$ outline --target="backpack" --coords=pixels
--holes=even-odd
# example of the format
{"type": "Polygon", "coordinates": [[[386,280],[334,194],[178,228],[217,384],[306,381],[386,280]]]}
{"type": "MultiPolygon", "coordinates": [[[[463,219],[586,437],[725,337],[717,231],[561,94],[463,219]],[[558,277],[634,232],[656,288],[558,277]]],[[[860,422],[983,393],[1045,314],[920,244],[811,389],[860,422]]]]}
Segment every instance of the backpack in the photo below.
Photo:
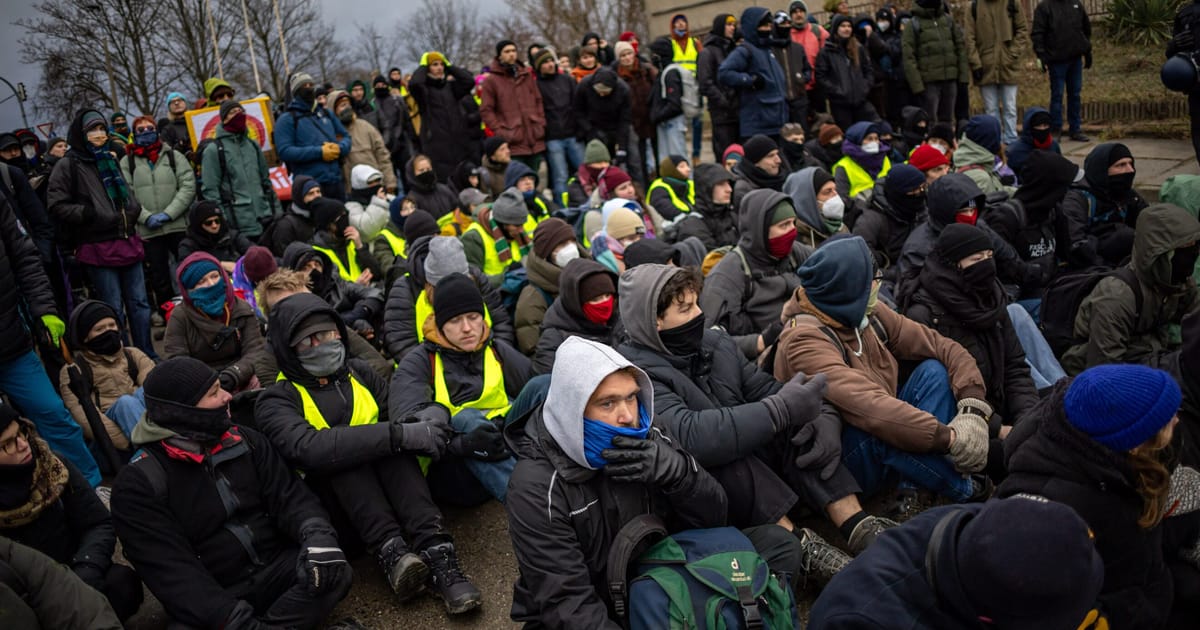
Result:
{"type": "MultiPolygon", "coordinates": [[[[92,394],[93,401],[98,411],[101,409],[99,393],[94,387],[94,377],[92,367],[84,360],[82,356],[75,356],[74,361],[92,394]]],[[[130,351],[128,348],[122,348],[126,361],[126,370],[136,388],[138,381],[139,371],[130,351]]]]}
{"type": "Polygon", "coordinates": [[[650,629],[728,629],[757,628],[778,630],[800,628],[790,576],[772,574],[766,563],[743,533],[734,527],[687,530],[667,537],[661,521],[656,516],[642,515],[623,528],[610,551],[609,586],[615,608],[631,630],[650,629]],[[620,554],[636,552],[645,540],[663,537],[630,562],[621,562],[620,554]],[[627,590],[625,580],[631,574],[627,590]]]}
{"type": "Polygon", "coordinates": [[[1136,304],[1135,313],[1140,313],[1143,306],[1143,295],[1136,275],[1131,267],[1126,266],[1111,270],[1100,268],[1060,274],[1045,288],[1040,313],[1040,326],[1044,336],[1055,355],[1059,356],[1072,346],[1084,342],[1074,334],[1074,325],[1080,305],[1102,279],[1109,276],[1118,278],[1130,286],[1134,293],[1136,304]]]}
{"type": "Polygon", "coordinates": [[[702,113],[698,81],[694,74],[676,63],[672,63],[663,70],[663,77],[660,81],[660,96],[665,101],[667,97],[667,90],[665,76],[671,69],[676,69],[679,74],[682,86],[681,103],[684,116],[689,119],[697,118],[702,113]]]}

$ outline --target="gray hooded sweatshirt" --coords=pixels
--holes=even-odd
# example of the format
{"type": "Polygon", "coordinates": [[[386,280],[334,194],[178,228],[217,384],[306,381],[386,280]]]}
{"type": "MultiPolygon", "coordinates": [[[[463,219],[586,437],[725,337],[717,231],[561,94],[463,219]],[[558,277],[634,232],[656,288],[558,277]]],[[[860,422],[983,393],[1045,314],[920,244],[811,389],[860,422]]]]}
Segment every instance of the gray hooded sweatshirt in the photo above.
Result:
{"type": "Polygon", "coordinates": [[[817,206],[816,196],[813,186],[813,178],[817,167],[806,167],[788,176],[783,185],[783,192],[791,198],[795,207],[797,216],[802,224],[797,226],[798,230],[797,241],[815,247],[832,235],[825,223],[820,211],[817,206]]]}

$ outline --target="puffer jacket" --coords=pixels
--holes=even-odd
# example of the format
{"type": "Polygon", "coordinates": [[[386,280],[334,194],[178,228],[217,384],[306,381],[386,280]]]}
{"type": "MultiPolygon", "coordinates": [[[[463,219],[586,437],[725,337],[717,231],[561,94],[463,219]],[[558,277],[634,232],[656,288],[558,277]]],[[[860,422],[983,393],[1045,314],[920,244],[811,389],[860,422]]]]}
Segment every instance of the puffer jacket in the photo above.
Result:
{"type": "MultiPolygon", "coordinates": [[[[119,397],[131,394],[144,383],[145,378],[155,366],[155,362],[136,347],[126,347],[114,355],[99,355],[83,348],[82,344],[72,340],[75,362],[85,361],[91,370],[92,377],[90,388],[99,398],[98,412],[107,434],[115,447],[121,450],[129,449],[130,444],[122,429],[104,413],[119,397]],[[135,382],[128,368],[131,360],[138,374],[135,382]]],[[[70,388],[69,365],[63,365],[59,375],[60,391],[64,404],[83,431],[84,437],[89,443],[93,440],[92,430],[82,403],[70,388]]],[[[74,316],[68,326],[68,330],[74,329],[74,316]]],[[[90,402],[95,406],[95,397],[90,402]]]]}
{"type": "Polygon", "coordinates": [[[943,13],[941,6],[932,10],[917,6],[913,10],[912,22],[904,29],[902,37],[902,50],[904,74],[914,95],[924,92],[927,83],[939,81],[956,81],[962,83],[970,81],[967,52],[961,29],[948,14],[943,13]]]}
{"type": "Polygon", "coordinates": [[[738,122],[739,112],[738,90],[722,85],[718,79],[718,72],[721,65],[734,49],[735,44],[721,35],[725,19],[729,14],[720,14],[714,20],[714,30],[704,37],[703,46],[697,56],[697,77],[700,93],[705,99],[711,122],[715,124],[729,124],[738,122]],[[720,20],[721,29],[715,28],[720,20]]]}
{"type": "Polygon", "coordinates": [[[977,85],[1007,85],[1016,84],[1021,71],[1023,58],[1029,47],[1028,23],[1023,7],[1024,3],[1014,0],[975,0],[965,15],[963,34],[970,67],[973,71],[982,69],[984,73],[977,85]]]}
{"type": "Polygon", "coordinates": [[[526,156],[539,154],[545,151],[545,134],[546,122],[542,98],[534,71],[517,61],[514,75],[507,72],[495,58],[486,70],[489,76],[480,89],[481,102],[480,114],[488,129],[507,140],[512,156],[526,156]]]}
{"type": "Polygon", "coordinates": [[[720,165],[709,163],[697,165],[693,177],[695,184],[696,201],[693,210],[675,223],[676,229],[676,242],[681,242],[691,237],[695,237],[703,244],[708,252],[721,247],[735,245],[738,241],[738,216],[731,203],[716,205],[712,199],[712,190],[717,183],[724,181],[732,183],[735,178],[720,165]]]}
{"type": "MultiPolygon", "coordinates": [[[[523,354],[532,355],[537,347],[542,323],[547,311],[559,295],[559,281],[563,270],[553,263],[541,258],[531,249],[527,257],[522,261],[527,272],[529,284],[523,287],[519,295],[514,313],[517,347],[523,354]]],[[[580,258],[590,258],[590,254],[576,243],[580,258]]]]}
{"type": "Polygon", "coordinates": [[[314,109],[307,104],[297,99],[290,104],[284,114],[279,117],[274,126],[274,144],[279,157],[287,166],[291,175],[308,175],[322,184],[338,182],[343,178],[339,160],[324,162],[322,146],[327,143],[336,144],[340,150],[340,157],[348,157],[352,147],[351,139],[341,121],[322,106],[318,106],[314,109]]]}
{"type": "Polygon", "coordinates": [[[733,337],[739,348],[747,358],[757,357],[757,338],[770,326],[778,327],[781,309],[801,282],[795,271],[814,250],[797,242],[788,257],[781,260],[771,257],[767,251],[767,235],[771,222],[771,214],[777,204],[789,199],[783,193],[772,191],[753,191],[746,196],[739,213],[739,240],[737,246],[722,258],[710,271],[699,299],[699,304],[704,313],[706,327],[720,326],[733,337]]]}
{"type": "Polygon", "coordinates": [[[1092,52],[1091,37],[1091,24],[1084,4],[1076,0],[1043,0],[1035,7],[1031,35],[1032,46],[1037,57],[1046,63],[1059,63],[1075,61],[1092,52]]]}
{"type": "MultiPolygon", "coordinates": [[[[559,372],[564,392],[521,418],[513,418],[505,428],[505,439],[517,458],[505,506],[508,517],[508,527],[520,574],[514,587],[511,617],[529,628],[557,629],[580,628],[616,630],[622,627],[612,609],[606,577],[609,550],[620,528],[639,515],[651,513],[664,519],[669,531],[724,526],[727,510],[727,496],[716,480],[685,453],[692,464],[691,473],[674,488],[662,488],[644,484],[615,482],[589,465],[583,457],[582,413],[588,398],[603,378],[630,363],[610,348],[589,347],[587,354],[578,351],[578,344],[566,344],[564,352],[573,354],[559,372]],[[568,436],[575,442],[563,445],[555,435],[568,436]]],[[[652,419],[654,411],[650,379],[638,369],[639,403],[652,419]]],[[[645,439],[658,442],[660,448],[682,449],[665,433],[652,425],[645,439]]]]}
{"type": "Polygon", "coordinates": [[[205,175],[202,179],[201,193],[204,198],[220,202],[222,185],[232,192],[233,207],[224,209],[232,228],[246,236],[259,236],[263,230],[260,221],[274,215],[279,201],[272,191],[267,164],[258,144],[243,134],[233,134],[219,126],[213,144],[205,148],[201,157],[202,171],[205,175]],[[222,168],[218,144],[224,147],[226,170],[222,168]]]}
{"type": "MultiPolygon", "coordinates": [[[[54,628],[87,628],[91,630],[120,630],[123,626],[105,596],[69,572],[64,570],[59,562],[34,549],[4,537],[0,537],[0,571],[20,582],[30,598],[31,607],[36,616],[31,622],[54,628]]],[[[18,615],[5,616],[15,623],[18,615]]]]}
{"type": "Polygon", "coordinates": [[[576,336],[614,347],[623,332],[619,323],[619,296],[614,296],[618,303],[614,305],[613,314],[605,324],[595,324],[585,317],[579,292],[580,283],[588,276],[599,273],[608,274],[615,288],[619,281],[618,275],[599,263],[587,259],[570,264],[559,275],[558,298],[548,308],[543,319],[533,358],[533,369],[536,374],[550,374],[558,349],[568,337],[576,336]]]}
{"type": "Polygon", "coordinates": [[[49,280],[34,242],[19,223],[10,201],[5,195],[0,195],[0,324],[7,333],[5,343],[0,346],[0,362],[8,362],[34,349],[33,335],[28,326],[25,314],[39,319],[45,315],[57,315],[57,309],[49,280]]]}
{"type": "Polygon", "coordinates": [[[1076,374],[1088,367],[1109,363],[1137,363],[1158,366],[1166,354],[1178,348],[1179,343],[1170,333],[1171,324],[1179,324],[1185,315],[1200,308],[1200,297],[1194,277],[1188,277],[1182,285],[1171,284],[1171,257],[1175,249],[1200,240],[1200,223],[1184,209],[1167,204],[1156,204],[1141,212],[1135,236],[1131,266],[1138,281],[1138,290],[1142,291],[1141,310],[1137,310],[1138,301],[1131,286],[1120,278],[1110,277],[1100,280],[1080,304],[1074,325],[1075,337],[1087,341],[1067,349],[1062,358],[1062,365],[1069,374],[1076,374]]]}
{"type": "Polygon", "coordinates": [[[91,110],[81,110],[72,122],[67,137],[71,149],[56,164],[50,175],[47,187],[47,212],[57,226],[58,234],[64,246],[75,246],[88,243],[100,243],[126,239],[135,234],[137,221],[141,213],[140,205],[131,191],[124,208],[116,208],[106,191],[101,179],[82,127],[82,117],[91,110]]]}
{"type": "Polygon", "coordinates": [[[255,375],[254,368],[265,347],[255,311],[249,304],[234,295],[232,281],[216,259],[207,253],[195,253],[181,261],[175,279],[182,286],[179,273],[195,261],[206,260],[217,265],[226,289],[226,313],[216,320],[194,307],[187,291],[183,290],[183,303],[172,311],[165,330],[163,358],[167,359],[179,356],[189,356],[199,360],[218,372],[228,370],[235,373],[238,388],[245,387],[255,375]]]}
{"type": "Polygon", "coordinates": [[[739,134],[744,137],[760,134],[776,137],[781,126],[788,121],[788,106],[786,100],[788,84],[782,68],[773,55],[769,43],[770,35],[762,36],[750,26],[760,22],[768,9],[760,7],[749,7],[743,11],[740,22],[744,27],[745,41],[733,50],[719,67],[717,77],[720,84],[739,91],[739,134]],[[757,77],[761,77],[764,82],[763,88],[758,90],[751,89],[757,77]]]}
{"type": "Polygon", "coordinates": [[[123,176],[142,207],[136,226],[139,235],[146,239],[164,235],[184,232],[187,228],[187,213],[196,196],[196,179],[190,163],[184,155],[169,148],[164,143],[157,163],[152,166],[148,158],[128,154],[119,161],[123,176]],[[172,217],[170,221],[153,230],[146,226],[146,220],[157,213],[165,213],[172,217]]]}
{"type": "Polygon", "coordinates": [[[847,47],[840,44],[836,36],[829,36],[817,59],[815,71],[816,81],[834,106],[856,107],[865,102],[874,80],[874,71],[866,47],[860,46],[858,52],[859,62],[856,66],[850,56],[847,47]]]}

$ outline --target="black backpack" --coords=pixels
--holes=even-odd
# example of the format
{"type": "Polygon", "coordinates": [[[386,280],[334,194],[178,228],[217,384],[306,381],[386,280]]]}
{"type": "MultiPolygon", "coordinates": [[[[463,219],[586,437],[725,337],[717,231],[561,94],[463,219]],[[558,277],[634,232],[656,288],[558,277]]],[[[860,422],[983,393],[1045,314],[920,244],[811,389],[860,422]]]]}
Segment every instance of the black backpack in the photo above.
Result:
{"type": "Polygon", "coordinates": [[[1141,312],[1143,305],[1143,295],[1136,275],[1131,267],[1124,266],[1116,269],[1097,268],[1076,272],[1060,274],[1045,288],[1040,313],[1040,326],[1044,336],[1056,356],[1060,356],[1071,347],[1085,341],[1074,334],[1075,320],[1081,304],[1104,277],[1115,277],[1128,284],[1134,293],[1136,304],[1135,312],[1141,312]]]}

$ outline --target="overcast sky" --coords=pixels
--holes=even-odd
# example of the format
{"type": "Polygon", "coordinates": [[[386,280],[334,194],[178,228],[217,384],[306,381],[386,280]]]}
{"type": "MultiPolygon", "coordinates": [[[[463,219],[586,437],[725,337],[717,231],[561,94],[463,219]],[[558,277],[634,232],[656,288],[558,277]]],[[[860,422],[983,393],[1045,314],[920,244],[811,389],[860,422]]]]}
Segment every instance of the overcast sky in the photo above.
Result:
{"type": "MultiPolygon", "coordinates": [[[[22,65],[19,40],[26,35],[24,30],[12,24],[18,19],[35,17],[37,13],[29,0],[0,0],[0,61],[0,76],[16,85],[19,81],[25,84],[31,100],[25,103],[30,128],[43,121],[38,119],[33,110],[32,103],[40,77],[40,67],[22,65]]],[[[370,20],[385,27],[413,12],[418,3],[414,1],[376,0],[356,0],[350,5],[344,0],[317,0],[328,24],[334,25],[339,39],[348,41],[355,31],[354,21],[364,23],[370,20]],[[345,14],[349,8],[351,15],[345,14]]],[[[19,107],[15,98],[0,103],[0,130],[6,131],[22,126],[19,107]]],[[[0,83],[0,100],[12,96],[7,87],[0,83]]],[[[54,130],[60,134],[65,133],[65,128],[54,130]]],[[[466,0],[471,4],[477,4],[480,0],[466,0]]],[[[59,121],[64,125],[69,121],[59,121]]]]}

